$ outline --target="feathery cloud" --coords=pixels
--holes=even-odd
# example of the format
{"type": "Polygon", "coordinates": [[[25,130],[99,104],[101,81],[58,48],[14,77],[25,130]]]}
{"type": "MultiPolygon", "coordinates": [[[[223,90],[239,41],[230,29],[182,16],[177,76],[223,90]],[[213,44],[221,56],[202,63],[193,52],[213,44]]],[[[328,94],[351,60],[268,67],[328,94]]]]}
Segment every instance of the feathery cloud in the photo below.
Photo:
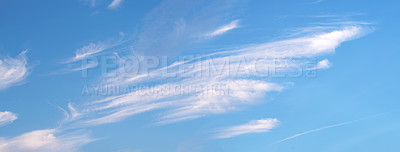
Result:
{"type": "Polygon", "coordinates": [[[327,129],[328,129],[345,125],[347,125],[362,121],[378,117],[386,115],[392,113],[400,111],[399,109],[394,110],[390,111],[389,111],[373,115],[359,119],[354,120],[340,123],[332,125],[322,127],[314,129],[300,133],[296,134],[291,136],[277,141],[271,144],[275,144],[287,141],[298,137],[301,136],[312,133],[320,131],[327,129]]]}
{"type": "Polygon", "coordinates": [[[230,24],[224,25],[218,28],[212,32],[205,34],[205,37],[209,38],[214,37],[218,35],[224,34],[225,33],[229,31],[239,27],[238,23],[239,23],[240,20],[234,20],[229,23],[230,24]]]}
{"type": "Polygon", "coordinates": [[[290,73],[297,72],[295,69],[306,69],[307,62],[303,61],[292,63],[290,58],[301,58],[314,57],[333,52],[341,43],[358,37],[364,33],[360,26],[348,26],[328,32],[313,32],[306,36],[273,42],[259,44],[235,50],[231,50],[208,54],[183,61],[177,61],[167,66],[152,70],[147,73],[139,73],[132,76],[128,76],[119,69],[114,70],[102,77],[100,83],[106,86],[121,87],[121,88],[138,85],[153,84],[144,89],[139,89],[117,95],[110,96],[99,100],[89,101],[85,104],[74,104],[74,106],[70,106],[71,113],[80,113],[76,115],[66,113],[68,116],[64,122],[71,123],[71,126],[89,126],[117,122],[129,116],[157,109],[164,109],[165,111],[158,117],[157,124],[164,124],[199,118],[212,114],[220,114],[236,110],[242,105],[252,104],[265,97],[266,93],[273,91],[279,91],[283,89],[281,85],[261,80],[254,80],[248,76],[257,77],[265,77],[264,73],[268,73],[271,68],[276,70],[274,72],[290,73]],[[228,91],[224,95],[212,94],[208,92],[216,91],[207,87],[197,87],[199,86],[226,86],[228,91]],[[191,89],[184,87],[192,87],[197,88],[186,94],[182,94],[179,89],[175,91],[175,87],[179,87],[186,91],[191,89]],[[169,71],[168,74],[176,76],[168,82],[163,81],[165,78],[165,71],[169,71]],[[276,59],[281,62],[272,62],[258,59],[265,57],[276,59]],[[193,68],[186,70],[180,70],[182,66],[189,65],[199,68],[193,68]],[[292,67],[285,69],[278,69],[273,67],[292,67]]]}
{"type": "Polygon", "coordinates": [[[0,90],[5,89],[11,86],[16,85],[27,77],[29,73],[27,65],[26,51],[22,51],[18,56],[14,58],[10,57],[6,57],[0,58],[0,90]]]}
{"type": "Polygon", "coordinates": [[[98,66],[98,60],[97,56],[101,55],[101,53],[105,54],[111,52],[107,52],[108,50],[113,49],[120,49],[122,48],[118,48],[127,41],[124,38],[125,34],[122,32],[119,33],[120,38],[118,39],[110,39],[108,40],[95,43],[90,43],[87,45],[80,48],[75,51],[75,56],[63,60],[61,63],[69,65],[68,66],[68,68],[65,68],[61,70],[52,73],[55,74],[61,74],[84,70],[98,66]],[[77,61],[81,61],[82,62],[77,62],[77,61]]]}
{"type": "Polygon", "coordinates": [[[276,128],[279,124],[279,120],[274,118],[266,118],[268,119],[253,120],[245,124],[240,125],[236,126],[229,127],[221,130],[215,137],[216,138],[231,138],[240,135],[252,133],[259,133],[268,132],[272,129],[276,128]]]}
{"type": "Polygon", "coordinates": [[[319,128],[307,131],[297,134],[294,135],[278,141],[277,141],[272,144],[280,143],[294,138],[304,135],[315,132],[331,128],[340,126],[352,123],[354,122],[346,122],[344,123],[343,123],[332,125],[319,128]]]}
{"type": "Polygon", "coordinates": [[[32,131],[10,139],[0,138],[0,151],[5,152],[72,152],[79,151],[79,148],[85,144],[86,144],[94,140],[89,138],[88,134],[79,132],[70,133],[68,134],[56,135],[57,130],[53,129],[47,129],[45,130],[38,130],[32,131]]]}
{"type": "Polygon", "coordinates": [[[18,118],[17,115],[17,114],[7,111],[1,112],[0,110],[0,126],[1,126],[11,123],[18,118]]]}
{"type": "Polygon", "coordinates": [[[76,49],[75,54],[75,56],[64,60],[63,63],[67,64],[89,58],[90,57],[96,56],[100,53],[107,50],[118,46],[127,41],[124,39],[125,35],[123,32],[121,32],[119,33],[119,37],[118,39],[114,38],[103,41],[102,41],[95,43],[90,43],[78,49],[76,49]]]}
{"type": "Polygon", "coordinates": [[[201,42],[206,41],[211,39],[206,38],[205,34],[215,31],[220,26],[231,22],[225,20],[238,12],[234,11],[242,5],[236,5],[239,1],[232,1],[229,3],[225,3],[222,1],[208,1],[204,3],[206,1],[188,1],[167,0],[163,1],[144,17],[143,22],[140,27],[137,39],[134,43],[133,46],[137,52],[147,55],[174,55],[179,54],[188,49],[201,45],[201,42]]]}
{"type": "Polygon", "coordinates": [[[65,61],[64,63],[69,63],[77,61],[88,58],[89,57],[103,51],[109,47],[109,46],[103,43],[99,43],[95,44],[96,43],[91,43],[87,45],[82,47],[82,48],[76,50],[75,55],[75,57],[70,58],[65,61]]]}
{"type": "Polygon", "coordinates": [[[107,8],[112,9],[118,8],[121,4],[122,4],[123,0],[113,0],[107,7],[107,8]]]}

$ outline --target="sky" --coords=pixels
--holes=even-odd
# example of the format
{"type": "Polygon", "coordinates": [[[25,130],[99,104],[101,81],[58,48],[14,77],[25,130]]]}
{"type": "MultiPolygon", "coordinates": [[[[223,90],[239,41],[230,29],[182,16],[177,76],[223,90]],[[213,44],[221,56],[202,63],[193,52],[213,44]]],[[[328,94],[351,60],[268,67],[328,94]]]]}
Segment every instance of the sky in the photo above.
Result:
{"type": "Polygon", "coordinates": [[[44,0],[38,1],[0,0],[0,152],[7,152],[173,152],[290,152],[295,151],[352,152],[399,151],[398,138],[400,134],[400,94],[399,65],[400,5],[399,1],[323,0],[252,0],[201,0],[195,1],[173,0],[132,1],[122,0],[76,0],[60,1],[44,0]]]}

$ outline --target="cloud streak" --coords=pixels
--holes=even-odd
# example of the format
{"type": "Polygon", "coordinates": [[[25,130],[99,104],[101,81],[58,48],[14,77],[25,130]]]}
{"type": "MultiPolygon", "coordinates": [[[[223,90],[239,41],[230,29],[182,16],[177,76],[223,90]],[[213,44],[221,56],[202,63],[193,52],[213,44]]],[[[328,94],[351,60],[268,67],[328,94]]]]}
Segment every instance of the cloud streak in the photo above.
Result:
{"type": "Polygon", "coordinates": [[[215,31],[219,27],[232,21],[231,15],[236,16],[238,10],[241,6],[239,1],[234,0],[227,3],[224,1],[211,1],[207,0],[191,1],[165,0],[151,10],[152,11],[145,16],[139,30],[136,42],[132,45],[136,52],[142,53],[146,55],[174,55],[182,53],[188,49],[199,46],[203,42],[211,39],[205,38],[205,34],[215,31]]]}
{"type": "Polygon", "coordinates": [[[116,9],[117,8],[122,4],[123,0],[113,0],[107,7],[107,8],[112,9],[116,9]]]}
{"type": "Polygon", "coordinates": [[[268,119],[253,120],[245,124],[240,125],[236,126],[229,127],[221,130],[215,137],[216,138],[230,138],[241,135],[245,134],[254,133],[261,133],[268,132],[272,129],[276,128],[279,124],[279,120],[274,118],[266,118],[268,119]]]}
{"type": "Polygon", "coordinates": [[[129,116],[158,109],[164,109],[157,118],[156,124],[164,124],[194,119],[213,114],[220,114],[240,109],[239,107],[243,105],[253,104],[265,97],[266,93],[274,91],[280,91],[284,88],[278,84],[266,81],[265,79],[255,80],[252,78],[264,78],[271,68],[275,72],[280,72],[284,74],[298,73],[297,69],[307,69],[308,61],[291,62],[293,58],[303,58],[314,57],[331,53],[343,42],[357,38],[363,34],[362,27],[355,25],[350,25],[328,32],[314,32],[301,37],[265,43],[249,46],[234,50],[223,51],[192,58],[186,60],[173,62],[172,64],[146,72],[128,76],[119,69],[114,70],[103,77],[99,83],[108,86],[125,88],[130,86],[147,85],[147,88],[141,89],[135,89],[130,92],[111,96],[96,100],[89,101],[84,104],[72,104],[67,113],[67,118],[64,122],[72,127],[99,125],[101,124],[117,122],[129,116]],[[223,95],[208,94],[214,90],[204,86],[226,86],[227,93],[223,95]],[[176,85],[185,90],[190,90],[189,87],[197,88],[188,93],[182,94],[179,89],[175,90],[176,85]],[[275,63],[268,60],[260,60],[260,57],[267,57],[275,60],[275,63]],[[175,76],[166,81],[165,73],[175,76]],[[188,65],[195,67],[184,70],[180,68],[188,65]],[[284,69],[278,69],[275,67],[291,67],[284,69]]]}
{"type": "Polygon", "coordinates": [[[224,25],[222,26],[217,29],[216,30],[206,34],[205,37],[210,38],[223,34],[231,30],[235,29],[239,27],[239,21],[241,20],[234,20],[229,23],[230,24],[224,25]]]}
{"type": "Polygon", "coordinates": [[[63,60],[61,63],[64,64],[68,65],[68,68],[65,68],[61,70],[52,73],[55,74],[61,74],[79,71],[91,68],[98,66],[98,58],[95,58],[98,56],[107,53],[111,53],[106,51],[108,51],[112,49],[116,49],[113,51],[117,51],[117,49],[126,49],[124,48],[120,48],[122,44],[123,44],[128,40],[124,39],[125,34],[121,32],[119,33],[120,37],[118,40],[112,39],[95,43],[90,43],[80,48],[75,50],[75,56],[63,60]],[[82,62],[77,62],[80,61],[82,62]]]}
{"type": "Polygon", "coordinates": [[[294,135],[277,141],[271,144],[275,144],[287,141],[298,137],[301,136],[312,133],[320,131],[327,129],[341,126],[346,125],[352,124],[357,122],[366,120],[381,116],[383,116],[391,113],[400,111],[400,110],[392,110],[394,111],[390,111],[377,114],[370,116],[355,120],[345,122],[332,125],[322,127],[315,129],[314,129],[300,133],[294,135]]]}
{"type": "Polygon", "coordinates": [[[66,61],[68,63],[84,59],[102,51],[103,51],[108,48],[104,43],[100,43],[94,44],[95,43],[91,43],[81,48],[76,50],[75,55],[75,57],[71,58],[70,59],[66,61]]]}
{"type": "Polygon", "coordinates": [[[0,110],[0,126],[6,125],[11,123],[18,118],[17,115],[17,114],[7,111],[1,112],[0,110]]]}
{"type": "Polygon", "coordinates": [[[55,135],[59,132],[54,129],[46,129],[44,130],[35,130],[10,139],[0,138],[0,151],[5,152],[64,152],[74,152],[79,151],[81,146],[90,142],[94,139],[90,139],[87,133],[77,132],[59,135],[55,135]]]}
{"type": "Polygon", "coordinates": [[[294,135],[283,139],[275,142],[272,144],[275,144],[283,142],[297,137],[311,133],[327,129],[337,127],[344,125],[350,124],[355,122],[357,121],[348,121],[350,122],[338,123],[340,124],[331,125],[315,129],[314,129],[307,131],[297,134],[294,135]]]}
{"type": "Polygon", "coordinates": [[[23,51],[16,57],[15,58],[7,56],[2,58],[0,58],[0,90],[8,88],[14,85],[16,85],[25,79],[29,74],[28,68],[27,65],[27,60],[26,55],[27,51],[23,51]]]}

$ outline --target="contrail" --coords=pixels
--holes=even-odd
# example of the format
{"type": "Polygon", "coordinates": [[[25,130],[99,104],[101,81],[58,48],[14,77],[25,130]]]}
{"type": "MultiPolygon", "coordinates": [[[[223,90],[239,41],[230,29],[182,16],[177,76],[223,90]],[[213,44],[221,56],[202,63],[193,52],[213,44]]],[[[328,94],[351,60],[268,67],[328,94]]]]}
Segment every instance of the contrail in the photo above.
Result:
{"type": "Polygon", "coordinates": [[[326,126],[315,129],[314,129],[300,133],[294,135],[272,143],[271,145],[283,142],[300,136],[315,132],[331,128],[336,127],[337,127],[350,124],[361,121],[370,119],[376,117],[382,116],[391,113],[395,112],[400,111],[400,109],[396,109],[398,110],[394,110],[377,114],[370,116],[355,120],[351,121],[349,121],[337,124],[326,126]]]}

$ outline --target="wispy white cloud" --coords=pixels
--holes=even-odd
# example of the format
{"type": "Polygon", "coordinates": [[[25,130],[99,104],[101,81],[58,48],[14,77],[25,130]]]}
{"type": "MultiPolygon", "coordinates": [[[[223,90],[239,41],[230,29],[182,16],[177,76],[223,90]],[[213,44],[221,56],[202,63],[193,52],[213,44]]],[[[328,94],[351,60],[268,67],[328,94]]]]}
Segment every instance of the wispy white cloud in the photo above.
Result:
{"type": "MultiPolygon", "coordinates": [[[[331,23],[327,26],[320,24],[316,27],[300,30],[301,36],[296,38],[291,37],[279,41],[264,43],[253,44],[239,49],[223,51],[207,54],[184,61],[176,61],[169,65],[165,64],[148,72],[140,72],[132,75],[125,69],[134,69],[135,64],[126,65],[103,75],[97,83],[107,87],[116,87],[124,89],[133,86],[143,85],[148,87],[125,92],[101,97],[83,104],[70,104],[65,113],[67,118],[62,122],[72,127],[87,126],[116,122],[133,115],[157,109],[165,110],[157,117],[157,124],[162,124],[194,119],[213,114],[220,114],[240,109],[241,105],[254,104],[271,91],[281,91],[284,87],[272,82],[268,82],[264,79],[254,80],[250,76],[264,76],[273,69],[284,74],[296,72],[292,69],[303,69],[308,63],[304,61],[292,63],[290,58],[301,58],[314,57],[334,52],[341,43],[360,37],[364,32],[365,28],[355,22],[346,22],[349,24],[341,23],[331,23]],[[224,95],[208,94],[214,90],[206,86],[226,86],[228,93],[224,95]],[[191,90],[183,87],[193,87],[198,88],[183,95],[178,91],[170,88],[181,87],[184,91],[191,90]],[[194,68],[183,71],[179,68],[188,64],[193,65],[194,68]],[[273,63],[267,60],[259,60],[260,57],[276,59],[280,62],[273,63]],[[165,73],[176,76],[165,81],[165,73]],[[287,69],[278,69],[274,67],[292,67],[287,69]],[[213,66],[201,67],[205,64],[213,66]],[[202,76],[205,72],[208,76],[202,76]]],[[[144,61],[145,55],[162,55],[166,52],[179,52],[179,49],[184,48],[183,44],[192,44],[199,40],[198,35],[202,36],[209,31],[208,36],[216,36],[238,27],[239,20],[233,20],[228,24],[215,29],[221,22],[222,18],[226,18],[231,6],[225,4],[223,8],[219,7],[221,3],[216,1],[202,7],[198,7],[197,3],[182,1],[166,0],[156,7],[144,18],[143,29],[139,32],[137,40],[129,47],[136,49],[122,56],[122,60],[139,59],[139,62],[144,61]],[[183,9],[175,9],[175,5],[180,5],[183,9]],[[201,13],[190,13],[194,9],[201,13]]],[[[81,51],[72,60],[97,54],[102,51],[81,51]]],[[[103,48],[94,45],[86,48],[103,48]]],[[[79,67],[74,70],[80,70],[86,67],[79,67]]]]}
{"type": "Polygon", "coordinates": [[[308,62],[301,62],[291,63],[289,58],[301,58],[314,57],[333,52],[342,42],[349,41],[364,34],[361,26],[351,25],[328,32],[313,32],[302,37],[294,38],[250,46],[239,49],[207,54],[203,56],[184,61],[178,61],[164,67],[152,70],[148,73],[139,73],[133,76],[128,76],[119,69],[114,70],[103,77],[99,83],[107,86],[120,87],[122,88],[130,86],[152,84],[150,87],[107,97],[99,100],[89,101],[85,104],[75,104],[71,106],[77,115],[68,114],[68,118],[65,122],[69,123],[73,126],[97,125],[107,123],[117,122],[129,116],[157,109],[164,109],[165,111],[158,117],[157,124],[171,123],[180,121],[193,119],[213,114],[220,114],[239,109],[240,105],[252,104],[265,97],[266,93],[273,91],[279,91],[284,88],[278,84],[269,82],[262,80],[253,80],[250,76],[266,76],[262,73],[267,73],[271,68],[288,66],[293,68],[276,70],[279,72],[288,73],[294,72],[293,69],[300,69],[306,66],[308,62]],[[177,86],[181,87],[200,86],[227,86],[229,93],[224,95],[208,94],[212,89],[205,87],[201,87],[187,94],[182,95],[176,92],[173,88],[177,86]],[[176,75],[178,76],[165,83],[163,75],[167,69],[171,75],[176,75]],[[281,62],[272,63],[268,61],[259,60],[261,56],[280,60],[281,62]],[[193,65],[193,67],[202,67],[189,69],[185,71],[180,70],[180,67],[188,64],[193,65]],[[204,64],[213,66],[203,67],[204,64]],[[156,93],[166,91],[168,93],[156,93]]]}
{"type": "Polygon", "coordinates": [[[108,50],[115,49],[111,51],[119,51],[119,49],[123,49],[124,48],[119,48],[128,40],[124,39],[125,35],[122,31],[119,34],[119,39],[110,39],[105,41],[101,41],[96,43],[90,43],[80,48],[75,50],[75,56],[63,60],[61,63],[64,64],[68,65],[68,67],[51,73],[52,74],[61,74],[84,70],[87,69],[96,67],[98,64],[98,60],[97,56],[106,54],[111,52],[107,52],[108,50]]]}
{"type": "Polygon", "coordinates": [[[4,138],[0,138],[0,151],[5,152],[74,152],[79,151],[80,147],[92,141],[92,140],[87,133],[77,132],[70,133],[66,134],[57,135],[58,131],[54,129],[48,129],[44,130],[37,130],[26,133],[10,139],[4,138]]]}
{"type": "Polygon", "coordinates": [[[229,23],[230,24],[224,25],[209,33],[205,34],[205,37],[212,38],[210,37],[215,37],[215,36],[223,34],[229,31],[239,27],[239,21],[241,20],[234,20],[229,23]]]}
{"type": "Polygon", "coordinates": [[[394,110],[377,114],[370,116],[355,120],[345,122],[332,125],[322,127],[315,129],[314,129],[300,133],[294,135],[277,141],[271,144],[275,144],[287,141],[295,138],[301,136],[312,133],[327,129],[341,126],[346,125],[352,124],[357,122],[366,120],[382,116],[392,113],[400,111],[399,109],[395,110],[394,110]]]}
{"type": "Polygon", "coordinates": [[[231,1],[227,3],[224,1],[202,1],[204,0],[193,1],[165,0],[163,1],[144,17],[143,22],[137,31],[139,31],[137,39],[133,45],[135,51],[148,55],[175,55],[187,50],[186,48],[195,47],[204,41],[209,40],[204,38],[205,34],[216,30],[217,27],[227,24],[231,19],[231,15],[235,16],[237,12],[235,11],[242,6],[238,5],[239,1],[231,1]]]}
{"type": "Polygon", "coordinates": [[[76,50],[75,53],[75,57],[70,58],[65,61],[64,63],[69,63],[77,61],[88,58],[89,57],[103,51],[108,48],[110,47],[104,43],[100,42],[98,43],[91,43],[87,45],[82,47],[82,48],[76,50]]]}
{"type": "Polygon", "coordinates": [[[107,8],[112,9],[118,8],[121,4],[122,4],[123,0],[113,0],[107,7],[107,8]]]}
{"type": "Polygon", "coordinates": [[[0,110],[0,126],[1,126],[11,123],[18,118],[17,115],[17,114],[7,111],[1,112],[0,110]]]}
{"type": "Polygon", "coordinates": [[[354,122],[352,121],[348,122],[346,122],[333,125],[331,125],[315,129],[307,131],[297,134],[294,135],[283,139],[275,142],[272,144],[280,143],[294,138],[304,135],[315,132],[331,128],[340,126],[352,123],[354,122]]]}
{"type": "Polygon", "coordinates": [[[89,57],[89,56],[100,52],[106,49],[107,48],[105,44],[104,43],[100,43],[94,44],[95,43],[90,43],[90,44],[81,48],[77,50],[76,51],[74,59],[74,61],[83,59],[89,57]]]}
{"type": "Polygon", "coordinates": [[[268,119],[253,120],[245,124],[240,125],[236,126],[229,127],[221,130],[215,137],[216,138],[231,138],[240,135],[252,133],[259,133],[268,132],[272,129],[276,128],[279,124],[279,120],[274,118],[266,118],[268,119]]]}
{"type": "Polygon", "coordinates": [[[80,48],[75,50],[75,56],[64,60],[62,63],[68,64],[74,62],[89,58],[90,57],[96,56],[100,54],[100,53],[112,48],[119,46],[124,43],[126,42],[125,35],[125,33],[121,32],[119,34],[119,38],[115,39],[115,38],[102,41],[95,43],[90,43],[80,48]]]}
{"type": "Polygon", "coordinates": [[[28,51],[23,51],[16,57],[15,58],[6,56],[7,57],[0,57],[0,90],[5,89],[11,86],[16,85],[22,81],[29,75],[29,71],[28,71],[26,53],[28,51]]]}

